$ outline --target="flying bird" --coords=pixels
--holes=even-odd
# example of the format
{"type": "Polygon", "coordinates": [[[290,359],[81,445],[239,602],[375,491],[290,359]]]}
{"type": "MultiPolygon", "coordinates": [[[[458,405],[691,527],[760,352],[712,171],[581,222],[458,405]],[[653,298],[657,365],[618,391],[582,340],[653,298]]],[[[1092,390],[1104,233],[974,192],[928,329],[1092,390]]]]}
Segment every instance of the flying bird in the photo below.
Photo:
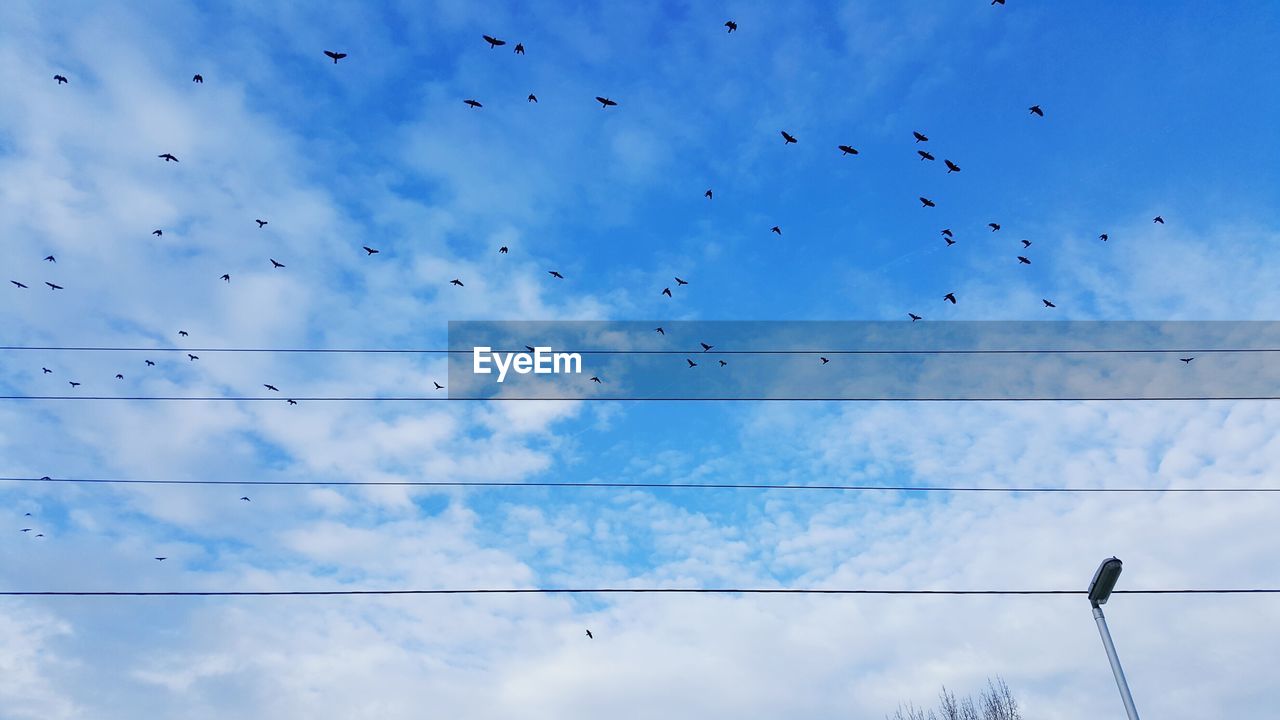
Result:
{"type": "Polygon", "coordinates": [[[178,162],[178,158],[170,153],[164,153],[157,156],[157,157],[165,160],[165,162],[178,162]]]}
{"type": "Polygon", "coordinates": [[[952,172],[960,172],[961,168],[957,165],[948,159],[944,159],[944,163],[948,169],[947,172],[948,174],[952,172]]]}
{"type": "Polygon", "coordinates": [[[917,154],[921,157],[921,160],[927,160],[932,161],[936,159],[932,156],[929,152],[922,150],[917,150],[917,154]]]}
{"type": "Polygon", "coordinates": [[[953,237],[953,232],[949,229],[943,229],[941,232],[942,235],[948,237],[953,237]]]}
{"type": "Polygon", "coordinates": [[[1046,308],[1056,308],[1056,305],[1052,302],[1046,299],[1042,299],[1042,302],[1046,308]]]}
{"type": "Polygon", "coordinates": [[[452,280],[451,279],[450,284],[455,286],[462,287],[464,286],[463,282],[459,279],[456,278],[452,280]]]}
{"type": "Polygon", "coordinates": [[[155,366],[155,365],[154,361],[152,361],[148,359],[149,360],[144,360],[146,366],[155,366]]]}
{"type": "Polygon", "coordinates": [[[24,528],[19,531],[26,533],[24,532],[29,532],[33,529],[31,528],[24,528]]]}
{"type": "Polygon", "coordinates": [[[1044,118],[1044,113],[1039,105],[1034,105],[1029,108],[1030,113],[1044,118]]]}
{"type": "Polygon", "coordinates": [[[62,286],[51,283],[46,281],[45,284],[52,290],[59,290],[64,289],[62,286]]]}
{"type": "Polygon", "coordinates": [[[288,399],[287,402],[290,405],[296,405],[298,404],[296,400],[292,399],[288,399]]]}
{"type": "Polygon", "coordinates": [[[589,381],[592,381],[600,385],[602,381],[596,376],[592,376],[589,381]]]}
{"type": "Polygon", "coordinates": [[[278,388],[270,384],[264,384],[263,387],[267,389],[275,392],[279,392],[278,388]]]}
{"type": "Polygon", "coordinates": [[[714,198],[713,197],[713,191],[709,188],[704,194],[705,198],[709,200],[714,198]]]}
{"type": "Polygon", "coordinates": [[[514,53],[524,55],[525,53],[525,49],[523,45],[519,43],[517,43],[514,49],[514,53]]]}
{"type": "Polygon", "coordinates": [[[1189,363],[1196,358],[1192,357],[1189,357],[1187,358],[1179,358],[1180,361],[1189,364],[1189,363]]]}
{"type": "Polygon", "coordinates": [[[65,76],[58,74],[52,77],[59,84],[65,84],[69,81],[65,76]]]}
{"type": "Polygon", "coordinates": [[[772,232],[780,236],[782,233],[779,226],[775,226],[771,228],[771,232],[772,232]]]}
{"type": "Polygon", "coordinates": [[[510,249],[506,246],[501,246],[498,251],[499,254],[508,254],[509,250],[510,249]]]}
{"type": "Polygon", "coordinates": [[[82,383],[74,381],[69,381],[69,384],[72,388],[79,387],[82,383]]]}
{"type": "Polygon", "coordinates": [[[661,335],[665,336],[665,332],[663,328],[661,327],[657,327],[659,328],[655,328],[655,332],[656,332],[661,335]]]}
{"type": "Polygon", "coordinates": [[[180,330],[178,334],[182,337],[186,337],[188,336],[188,332],[184,330],[180,330]]]}
{"type": "Polygon", "coordinates": [[[433,385],[436,390],[445,389],[444,386],[440,385],[437,381],[433,381],[433,385]]]}
{"type": "Polygon", "coordinates": [[[379,250],[366,246],[362,246],[366,252],[367,256],[371,256],[380,252],[379,250]]]}
{"type": "Polygon", "coordinates": [[[988,223],[988,226],[991,228],[992,232],[998,231],[1001,229],[1001,225],[997,223],[988,223]]]}
{"type": "Polygon", "coordinates": [[[229,282],[230,280],[230,275],[228,274],[224,274],[219,278],[224,281],[229,282]]]}
{"type": "Polygon", "coordinates": [[[678,277],[674,277],[675,281],[677,282],[678,286],[681,286],[689,284],[688,282],[678,277]]]}
{"type": "Polygon", "coordinates": [[[999,5],[1005,5],[1005,0],[992,0],[991,5],[994,6],[998,4],[999,5]]]}
{"type": "Polygon", "coordinates": [[[259,219],[255,219],[255,221],[259,227],[260,228],[261,228],[267,225],[268,221],[263,220],[259,219]]]}
{"type": "Polygon", "coordinates": [[[558,279],[564,279],[563,275],[557,271],[553,270],[548,271],[550,275],[558,279]]]}
{"type": "Polygon", "coordinates": [[[26,289],[29,287],[21,282],[14,280],[9,281],[14,285],[19,288],[26,289]]]}
{"type": "Polygon", "coordinates": [[[119,380],[123,380],[124,378],[123,374],[116,373],[115,378],[119,380]]]}
{"type": "Polygon", "coordinates": [[[195,355],[188,353],[189,362],[190,361],[194,361],[199,359],[199,357],[195,355]]]}
{"type": "Polygon", "coordinates": [[[325,50],[324,54],[333,60],[333,63],[336,65],[340,59],[346,58],[348,54],[341,52],[337,52],[325,50]]]}
{"type": "Polygon", "coordinates": [[[505,45],[506,41],[498,39],[488,35],[482,35],[483,39],[490,44],[491,48],[492,49],[498,46],[505,45]]]}
{"type": "Polygon", "coordinates": [[[949,247],[957,243],[955,240],[949,237],[944,237],[944,240],[947,246],[949,247]]]}
{"type": "Polygon", "coordinates": [[[707,344],[703,342],[700,342],[701,347],[703,348],[703,352],[706,352],[713,348],[714,346],[707,344]]]}
{"type": "Polygon", "coordinates": [[[602,104],[602,109],[612,106],[617,106],[617,102],[605,97],[596,96],[596,100],[602,104]]]}
{"type": "Polygon", "coordinates": [[[928,137],[916,131],[913,131],[913,134],[917,143],[922,142],[926,142],[930,139],[928,137]]]}
{"type": "Polygon", "coordinates": [[[858,151],[852,147],[848,145],[838,145],[838,149],[842,151],[842,155],[857,155],[858,151]]]}
{"type": "Polygon", "coordinates": [[[49,368],[42,367],[43,374],[51,374],[52,372],[49,368]]]}
{"type": "Polygon", "coordinates": [[[723,360],[719,360],[719,366],[722,367],[727,366],[727,361],[723,360]]]}
{"type": "Polygon", "coordinates": [[[686,358],[686,362],[687,362],[689,367],[692,368],[697,366],[697,363],[688,358],[686,358]]]}
{"type": "Polygon", "coordinates": [[[152,235],[158,237],[163,236],[163,231],[160,229],[155,229],[157,230],[153,230],[152,235]]]}
{"type": "Polygon", "coordinates": [[[250,502],[250,498],[246,496],[243,496],[239,498],[241,501],[250,502]]]}
{"type": "Polygon", "coordinates": [[[936,207],[935,203],[927,198],[923,197],[919,197],[919,199],[922,203],[923,207],[936,207]]]}
{"type": "Polygon", "coordinates": [[[672,294],[668,286],[668,288],[664,288],[664,290],[660,294],[665,295],[672,298],[672,294]]]}
{"type": "Polygon", "coordinates": [[[949,293],[944,296],[944,301],[950,301],[953,305],[958,304],[954,293],[949,293]]]}
{"type": "Polygon", "coordinates": [[[1105,242],[1109,240],[1108,234],[1104,233],[1099,236],[1099,239],[1105,242]]]}
{"type": "Polygon", "coordinates": [[[589,629],[586,630],[586,635],[589,639],[593,639],[593,637],[594,637],[589,629]]]}
{"type": "Polygon", "coordinates": [[[47,262],[56,263],[56,259],[53,255],[49,255],[42,259],[47,262]]]}
{"type": "Polygon", "coordinates": [[[1025,248],[1029,247],[1032,243],[1032,241],[1024,239],[1021,242],[1025,248]]]}
{"type": "Polygon", "coordinates": [[[274,258],[269,258],[269,259],[274,269],[284,268],[285,265],[273,259],[274,258]]]}
{"type": "Polygon", "coordinates": [[[484,106],[481,103],[473,99],[463,100],[465,104],[472,108],[480,108],[484,106]]]}
{"type": "Polygon", "coordinates": [[[913,313],[908,312],[908,314],[912,322],[914,322],[923,319],[922,316],[919,316],[913,313]]]}
{"type": "Polygon", "coordinates": [[[797,142],[796,138],[788,133],[784,130],[785,131],[780,131],[784,139],[784,145],[789,144],[795,143],[797,142]]]}
{"type": "Polygon", "coordinates": [[[155,557],[153,558],[157,561],[162,561],[168,558],[166,557],[155,557]]]}
{"type": "Polygon", "coordinates": [[[821,364],[825,365],[829,363],[829,359],[825,357],[820,357],[821,364]]]}
{"type": "Polygon", "coordinates": [[[1028,265],[1032,263],[1027,257],[1023,256],[1016,256],[1020,264],[1026,264],[1028,265]]]}
{"type": "Polygon", "coordinates": [[[727,29],[727,33],[731,33],[737,30],[737,25],[735,21],[730,20],[725,22],[724,27],[728,28],[727,29]]]}
{"type": "Polygon", "coordinates": [[[201,74],[195,74],[192,79],[193,83],[203,84],[204,80],[201,74]]]}
{"type": "Polygon", "coordinates": [[[1163,216],[1155,216],[1157,217],[1153,218],[1153,223],[1164,224],[1166,223],[1162,217],[1163,216]]]}
{"type": "Polygon", "coordinates": [[[537,98],[535,94],[530,93],[527,98],[528,102],[532,103],[536,103],[538,102],[537,98]]]}

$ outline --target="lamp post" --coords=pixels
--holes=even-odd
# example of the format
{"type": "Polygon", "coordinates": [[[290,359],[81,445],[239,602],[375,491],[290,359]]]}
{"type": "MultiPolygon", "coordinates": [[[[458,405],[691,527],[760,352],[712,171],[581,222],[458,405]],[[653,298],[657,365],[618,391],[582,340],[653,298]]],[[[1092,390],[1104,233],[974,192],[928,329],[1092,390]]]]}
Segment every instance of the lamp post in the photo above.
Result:
{"type": "Polygon", "coordinates": [[[1088,596],[1093,609],[1093,614],[1112,668],[1129,720],[1140,720],[1107,626],[1101,606],[1107,602],[1122,570],[1122,563],[1117,557],[1111,557],[1102,562],[1095,573],[1088,590],[1088,596]]]}

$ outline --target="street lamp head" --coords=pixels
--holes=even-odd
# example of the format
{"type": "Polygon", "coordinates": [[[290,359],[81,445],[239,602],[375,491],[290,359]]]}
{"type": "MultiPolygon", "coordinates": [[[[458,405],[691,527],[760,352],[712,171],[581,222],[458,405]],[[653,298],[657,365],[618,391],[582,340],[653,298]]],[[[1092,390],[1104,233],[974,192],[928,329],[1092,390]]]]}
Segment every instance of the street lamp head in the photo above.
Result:
{"type": "Polygon", "coordinates": [[[1088,590],[1088,597],[1094,607],[1105,604],[1109,598],[1122,571],[1122,563],[1117,557],[1111,557],[1102,562],[1095,573],[1088,590]]]}

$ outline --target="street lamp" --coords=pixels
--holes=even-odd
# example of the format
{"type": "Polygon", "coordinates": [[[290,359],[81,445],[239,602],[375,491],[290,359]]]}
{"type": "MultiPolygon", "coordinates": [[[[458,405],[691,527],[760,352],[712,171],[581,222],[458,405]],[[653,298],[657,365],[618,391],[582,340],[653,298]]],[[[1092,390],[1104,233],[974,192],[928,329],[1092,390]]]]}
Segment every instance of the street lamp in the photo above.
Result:
{"type": "Polygon", "coordinates": [[[1112,668],[1114,676],[1122,697],[1129,720],[1140,720],[1107,626],[1101,606],[1107,602],[1122,571],[1122,563],[1117,557],[1111,557],[1102,562],[1095,573],[1088,590],[1088,596],[1093,609],[1093,614],[1112,668]]]}

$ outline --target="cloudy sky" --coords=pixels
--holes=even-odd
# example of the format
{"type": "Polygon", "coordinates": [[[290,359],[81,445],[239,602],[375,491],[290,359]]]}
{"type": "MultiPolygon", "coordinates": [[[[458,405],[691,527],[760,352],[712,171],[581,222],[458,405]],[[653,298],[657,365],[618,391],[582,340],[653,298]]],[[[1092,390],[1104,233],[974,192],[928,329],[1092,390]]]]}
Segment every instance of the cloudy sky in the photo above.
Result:
{"type": "MultiPolygon", "coordinates": [[[[1271,3],[809,3],[350,3],[52,3],[15,1],[0,5],[0,345],[156,347],[153,352],[0,351],[0,395],[259,396],[281,388],[273,402],[0,400],[0,476],[197,480],[810,483],[1188,487],[1269,486],[1280,458],[1280,406],[1263,402],[910,403],[284,402],[286,396],[433,396],[448,377],[440,355],[186,352],[188,348],[443,348],[450,320],[908,320],[1275,320],[1280,294],[1278,11],[1271,3]]],[[[452,596],[448,597],[6,598],[0,600],[0,718],[534,718],[882,718],[903,702],[929,703],[942,685],[966,694],[1003,675],[1031,718],[1116,717],[1120,701],[1083,597],[452,596]]],[[[1274,495],[1091,495],[497,488],[46,485],[0,481],[0,590],[272,590],[586,586],[1083,589],[1100,559],[1115,554],[1127,563],[1120,587],[1279,587],[1274,495]]],[[[1275,713],[1280,607],[1268,596],[1117,596],[1106,608],[1140,711],[1152,717],[1259,717],[1275,713]]]]}

